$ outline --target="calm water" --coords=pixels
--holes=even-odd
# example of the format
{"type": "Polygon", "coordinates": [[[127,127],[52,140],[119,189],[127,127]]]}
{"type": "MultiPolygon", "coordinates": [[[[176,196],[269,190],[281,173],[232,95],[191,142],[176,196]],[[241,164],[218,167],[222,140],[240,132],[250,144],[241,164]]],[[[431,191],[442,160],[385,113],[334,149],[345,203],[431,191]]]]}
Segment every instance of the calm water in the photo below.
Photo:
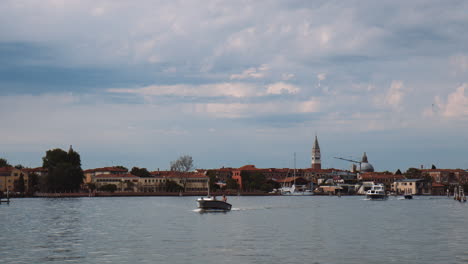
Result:
{"type": "Polygon", "coordinates": [[[0,204],[0,263],[204,263],[411,263],[468,263],[468,203],[462,204],[443,197],[417,197],[413,200],[403,200],[393,197],[386,201],[368,201],[360,197],[314,197],[228,197],[235,210],[225,213],[201,213],[196,211],[196,197],[147,197],[50,199],[14,199],[10,205],[0,204]]]}

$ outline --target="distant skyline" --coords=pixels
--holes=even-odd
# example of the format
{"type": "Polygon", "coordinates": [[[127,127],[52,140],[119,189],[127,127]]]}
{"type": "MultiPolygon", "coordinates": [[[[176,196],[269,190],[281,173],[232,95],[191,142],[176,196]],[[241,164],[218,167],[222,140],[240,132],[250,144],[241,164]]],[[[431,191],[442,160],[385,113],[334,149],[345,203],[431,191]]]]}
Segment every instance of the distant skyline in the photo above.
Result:
{"type": "Polygon", "coordinates": [[[5,0],[0,2],[0,154],[11,163],[32,167],[40,166],[46,150],[56,148],[68,149],[70,145],[81,154],[83,169],[116,165],[145,167],[150,170],[169,169],[169,162],[185,154],[192,155],[196,168],[239,167],[251,163],[260,168],[293,167],[293,152],[297,153],[297,168],[309,167],[315,133],[319,139],[323,168],[349,169],[351,164],[332,157],[360,159],[365,151],[376,170],[403,171],[410,167],[468,168],[468,26],[468,1],[202,1],[121,1],[5,0]]]}

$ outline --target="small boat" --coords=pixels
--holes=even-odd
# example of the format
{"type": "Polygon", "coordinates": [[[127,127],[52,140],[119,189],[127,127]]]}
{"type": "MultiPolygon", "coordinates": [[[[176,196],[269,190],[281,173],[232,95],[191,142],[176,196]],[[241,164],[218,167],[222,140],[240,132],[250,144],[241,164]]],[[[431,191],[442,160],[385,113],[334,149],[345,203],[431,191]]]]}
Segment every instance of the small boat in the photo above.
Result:
{"type": "Polygon", "coordinates": [[[389,198],[385,192],[385,190],[383,184],[375,184],[370,187],[372,188],[368,190],[366,194],[367,198],[373,200],[385,200],[389,198]]]}
{"type": "Polygon", "coordinates": [[[198,206],[201,210],[208,211],[230,211],[232,206],[232,205],[223,200],[217,200],[216,197],[206,196],[208,197],[202,197],[198,199],[197,200],[198,206]]]}
{"type": "Polygon", "coordinates": [[[282,187],[280,190],[281,195],[303,196],[306,196],[313,195],[313,193],[311,190],[305,189],[305,186],[293,184],[291,187],[282,187]]]}
{"type": "Polygon", "coordinates": [[[407,199],[411,199],[413,198],[412,191],[410,189],[406,189],[404,194],[404,198],[407,199]]]}
{"type": "Polygon", "coordinates": [[[284,186],[279,189],[279,191],[281,195],[294,196],[309,196],[314,194],[311,190],[307,189],[305,185],[296,185],[296,153],[294,153],[294,164],[293,179],[293,183],[291,187],[284,186]]]}

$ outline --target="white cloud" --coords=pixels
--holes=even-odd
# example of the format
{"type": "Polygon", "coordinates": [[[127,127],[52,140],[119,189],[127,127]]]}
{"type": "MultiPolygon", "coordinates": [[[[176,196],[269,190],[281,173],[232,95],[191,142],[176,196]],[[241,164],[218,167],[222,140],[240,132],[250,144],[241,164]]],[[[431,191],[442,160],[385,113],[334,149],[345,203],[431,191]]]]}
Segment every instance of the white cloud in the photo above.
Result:
{"type": "Polygon", "coordinates": [[[321,73],[317,74],[317,79],[320,81],[322,81],[326,79],[327,77],[326,73],[321,73]]]}
{"type": "Polygon", "coordinates": [[[255,85],[246,83],[217,83],[215,84],[193,85],[186,84],[174,85],[153,85],[141,88],[129,89],[114,88],[106,90],[110,93],[117,93],[136,94],[144,96],[165,96],[163,95],[180,96],[205,97],[213,97],[224,96],[240,98],[243,97],[258,96],[260,93],[255,85]]]}
{"type": "MultiPolygon", "coordinates": [[[[405,96],[405,87],[403,82],[394,80],[391,84],[390,87],[385,94],[376,95],[373,99],[374,105],[380,108],[384,107],[385,108],[389,108],[394,110],[399,111],[403,110],[403,100],[405,96]]],[[[374,90],[369,85],[368,90],[370,91],[374,90]]]]}
{"type": "Polygon", "coordinates": [[[456,89],[456,91],[448,95],[447,101],[443,108],[443,113],[442,111],[443,116],[450,118],[464,118],[462,119],[468,118],[468,83],[465,83],[456,89]]]}
{"type": "Polygon", "coordinates": [[[296,86],[282,82],[278,82],[267,86],[267,94],[296,94],[300,92],[300,88],[296,86]]]}
{"type": "Polygon", "coordinates": [[[430,117],[428,118],[438,117],[442,117],[446,119],[453,120],[464,120],[468,118],[468,83],[465,83],[460,86],[452,93],[448,94],[446,102],[439,96],[434,96],[434,102],[430,108],[425,108],[422,113],[424,117],[430,117]]]}
{"type": "Polygon", "coordinates": [[[106,91],[110,93],[131,94],[136,94],[144,96],[162,96],[166,95],[177,96],[208,97],[215,97],[224,96],[238,98],[263,96],[271,94],[279,95],[282,94],[295,94],[299,93],[301,89],[296,86],[282,82],[270,84],[264,87],[249,83],[227,83],[221,83],[197,85],[182,84],[176,85],[153,85],[145,87],[132,89],[130,88],[111,88],[106,91]]]}
{"type": "Polygon", "coordinates": [[[244,71],[240,74],[232,74],[230,77],[231,80],[235,80],[237,79],[239,80],[251,78],[256,79],[265,77],[266,73],[269,69],[268,65],[264,64],[257,68],[253,67],[248,69],[244,71]]]}

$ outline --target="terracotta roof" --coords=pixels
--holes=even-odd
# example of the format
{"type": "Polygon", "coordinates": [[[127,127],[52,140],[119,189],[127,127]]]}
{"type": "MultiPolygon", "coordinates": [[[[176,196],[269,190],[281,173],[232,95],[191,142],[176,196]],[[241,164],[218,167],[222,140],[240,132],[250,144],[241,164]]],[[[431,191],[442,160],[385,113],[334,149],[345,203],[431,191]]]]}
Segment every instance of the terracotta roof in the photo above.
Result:
{"type": "Polygon", "coordinates": [[[465,170],[459,169],[423,169],[420,171],[425,172],[466,172],[465,170]]]}
{"type": "Polygon", "coordinates": [[[84,173],[101,172],[128,172],[128,170],[122,168],[112,167],[104,167],[102,168],[98,168],[85,170],[84,173]]]}
{"type": "Polygon", "coordinates": [[[445,185],[437,183],[433,183],[432,186],[433,187],[445,187],[445,185]]]}
{"type": "Polygon", "coordinates": [[[385,174],[381,173],[377,173],[373,172],[375,173],[365,173],[361,174],[360,178],[364,180],[375,179],[392,179],[397,180],[404,179],[406,178],[402,175],[385,174]]]}
{"type": "Polygon", "coordinates": [[[288,177],[284,179],[275,180],[279,183],[287,183],[294,182],[295,179],[296,181],[299,179],[305,180],[304,178],[300,177],[288,177]]]}
{"type": "Polygon", "coordinates": [[[22,170],[29,173],[30,172],[48,172],[48,169],[46,168],[40,167],[36,167],[38,168],[26,168],[22,170]]]}
{"type": "Polygon", "coordinates": [[[241,167],[240,166],[239,170],[260,170],[256,168],[255,165],[246,165],[241,167]]]}
{"type": "Polygon", "coordinates": [[[130,174],[98,174],[100,175],[96,175],[95,178],[138,178],[140,177],[130,174]]]}
{"type": "Polygon", "coordinates": [[[169,171],[152,171],[154,172],[150,172],[153,177],[157,177],[176,178],[206,178],[209,176],[207,176],[203,173],[185,172],[169,171]]]}
{"type": "Polygon", "coordinates": [[[0,170],[0,172],[10,172],[15,168],[13,167],[1,167],[0,170]]]}

